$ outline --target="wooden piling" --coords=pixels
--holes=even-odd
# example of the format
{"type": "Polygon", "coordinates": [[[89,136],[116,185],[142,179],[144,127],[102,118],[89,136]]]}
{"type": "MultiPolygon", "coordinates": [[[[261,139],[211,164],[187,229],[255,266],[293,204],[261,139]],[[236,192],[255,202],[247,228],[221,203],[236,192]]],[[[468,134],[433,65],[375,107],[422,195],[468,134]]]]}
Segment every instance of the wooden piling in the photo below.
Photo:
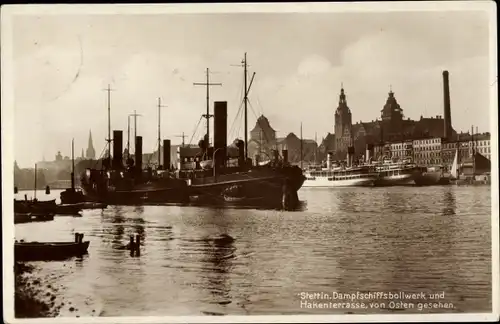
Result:
{"type": "Polygon", "coordinates": [[[140,256],[140,235],[138,234],[136,234],[135,251],[137,256],[140,256]]]}

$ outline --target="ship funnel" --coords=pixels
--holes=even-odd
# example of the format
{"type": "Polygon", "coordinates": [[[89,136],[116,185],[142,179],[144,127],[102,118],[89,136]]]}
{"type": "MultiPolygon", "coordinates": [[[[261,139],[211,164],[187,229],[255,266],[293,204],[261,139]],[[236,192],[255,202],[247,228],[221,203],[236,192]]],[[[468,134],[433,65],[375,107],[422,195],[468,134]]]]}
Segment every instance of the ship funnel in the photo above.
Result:
{"type": "Polygon", "coordinates": [[[449,72],[447,71],[443,71],[443,84],[444,106],[444,138],[449,140],[452,134],[451,117],[450,91],[449,86],[449,72]]]}
{"type": "Polygon", "coordinates": [[[367,144],[366,147],[365,162],[368,163],[369,163],[371,158],[373,158],[373,144],[367,144]]]}
{"type": "Polygon", "coordinates": [[[287,149],[283,149],[282,152],[283,158],[283,162],[284,164],[288,164],[288,151],[287,149]]]}
{"type": "Polygon", "coordinates": [[[114,130],[113,133],[113,148],[112,167],[115,169],[121,169],[123,166],[123,132],[120,130],[114,130]]]}
{"type": "Polygon", "coordinates": [[[347,163],[348,167],[352,167],[353,164],[354,154],[355,153],[353,145],[348,147],[347,158],[347,163]]]}
{"type": "Polygon", "coordinates": [[[332,165],[333,154],[332,152],[328,152],[327,157],[327,169],[331,169],[332,165]]]}
{"type": "Polygon", "coordinates": [[[226,163],[227,137],[227,101],[216,101],[214,104],[214,153],[214,168],[224,167],[226,163]]]}
{"type": "Polygon", "coordinates": [[[171,148],[171,141],[169,140],[163,140],[163,169],[165,170],[169,170],[171,167],[171,158],[170,154],[171,148]]]}
{"type": "Polygon", "coordinates": [[[135,166],[138,173],[141,173],[142,171],[142,136],[136,136],[135,139],[135,153],[134,151],[135,157],[135,166]]]}

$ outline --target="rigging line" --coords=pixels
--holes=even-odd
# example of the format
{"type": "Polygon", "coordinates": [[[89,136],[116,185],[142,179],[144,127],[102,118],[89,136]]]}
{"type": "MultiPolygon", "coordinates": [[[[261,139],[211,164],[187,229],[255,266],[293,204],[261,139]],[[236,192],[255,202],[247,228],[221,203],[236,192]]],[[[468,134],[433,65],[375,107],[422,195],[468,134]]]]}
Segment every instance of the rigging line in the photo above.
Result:
{"type": "Polygon", "coordinates": [[[105,151],[107,147],[108,146],[105,146],[100,154],[98,158],[93,165],[93,168],[95,168],[99,162],[100,159],[102,158],[103,154],[105,151]]]}
{"type": "Polygon", "coordinates": [[[240,77],[238,82],[239,86],[238,87],[239,91],[235,97],[235,101],[240,101],[240,105],[238,109],[237,113],[230,128],[230,130],[233,130],[234,126],[234,124],[239,114],[243,104],[243,80],[240,80],[240,77]]]}
{"type": "Polygon", "coordinates": [[[240,124],[238,123],[236,123],[238,119],[238,118],[242,112],[243,101],[241,101],[239,108],[234,120],[233,121],[230,129],[230,133],[231,135],[234,130],[235,132],[236,127],[238,126],[235,126],[240,124]]]}
{"type": "Polygon", "coordinates": [[[243,100],[240,107],[240,111],[237,117],[239,118],[239,119],[235,125],[236,125],[235,134],[237,138],[238,138],[241,132],[242,125],[244,124],[244,119],[243,100]]]}
{"type": "Polygon", "coordinates": [[[192,141],[194,137],[196,134],[196,132],[202,119],[203,119],[203,116],[201,116],[196,126],[194,132],[193,130],[193,134],[190,140],[188,145],[190,146],[192,143],[192,141]]]}
{"type": "MultiPolygon", "coordinates": [[[[238,109],[238,111],[236,117],[239,113],[240,108],[241,109],[243,98],[243,87],[242,84],[239,88],[240,90],[238,94],[239,99],[238,100],[239,102],[240,100],[240,105],[238,109]]],[[[230,130],[234,126],[234,122],[235,122],[233,119],[233,125],[232,123],[230,130]]],[[[241,80],[240,84],[242,82],[241,80]]],[[[237,99],[235,99],[236,102],[237,99]]]]}

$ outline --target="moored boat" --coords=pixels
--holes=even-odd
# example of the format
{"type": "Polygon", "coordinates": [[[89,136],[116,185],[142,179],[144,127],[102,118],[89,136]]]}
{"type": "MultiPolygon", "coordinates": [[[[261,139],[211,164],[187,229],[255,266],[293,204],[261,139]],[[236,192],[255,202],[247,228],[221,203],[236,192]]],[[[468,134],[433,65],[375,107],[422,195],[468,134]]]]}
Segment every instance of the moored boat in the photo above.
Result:
{"type": "Polygon", "coordinates": [[[40,201],[35,198],[31,200],[26,199],[24,200],[20,200],[14,199],[14,212],[19,213],[44,214],[50,214],[54,215],[56,212],[56,204],[55,200],[44,201],[40,201]]]}
{"type": "Polygon", "coordinates": [[[409,185],[414,185],[416,179],[421,176],[422,172],[420,167],[419,167],[413,163],[409,159],[405,159],[401,161],[394,161],[387,159],[380,164],[376,165],[375,169],[378,173],[378,177],[375,182],[375,186],[386,186],[409,185]]]}
{"type": "Polygon", "coordinates": [[[21,213],[15,212],[14,215],[14,224],[26,223],[31,222],[39,222],[50,221],[54,219],[54,215],[53,214],[41,213],[21,213]]]}
{"type": "Polygon", "coordinates": [[[56,214],[63,215],[78,215],[82,210],[83,204],[77,203],[79,204],[60,204],[56,205],[56,214]]]}
{"type": "Polygon", "coordinates": [[[333,164],[331,161],[331,152],[327,156],[327,168],[316,168],[307,170],[304,172],[306,179],[303,186],[306,187],[351,187],[355,186],[366,187],[366,186],[370,187],[374,185],[378,177],[378,174],[373,166],[369,165],[349,166],[342,166],[338,164],[333,164]]]}
{"type": "Polygon", "coordinates": [[[248,156],[247,108],[248,98],[254,75],[247,86],[247,63],[246,52],[243,61],[245,86],[243,90],[244,96],[243,101],[245,121],[244,140],[236,139],[233,146],[227,146],[227,102],[219,101],[214,103],[214,135],[213,148],[209,144],[208,128],[210,115],[207,101],[207,114],[203,116],[207,119],[207,133],[199,143],[199,151],[192,156],[184,156],[180,153],[181,165],[175,174],[176,178],[185,180],[188,185],[189,196],[195,196],[197,202],[206,202],[213,204],[230,202],[236,204],[246,205],[252,202],[258,207],[280,208],[293,211],[299,204],[297,192],[303,184],[305,179],[300,168],[289,163],[287,151],[283,150],[281,158],[277,149],[273,151],[273,158],[261,164],[258,160],[254,164],[248,156]],[[228,154],[230,149],[238,154],[236,159],[228,154]]]}
{"type": "Polygon", "coordinates": [[[86,254],[90,243],[89,241],[83,241],[83,234],[75,233],[75,242],[15,242],[14,247],[14,255],[15,261],[38,261],[61,260],[86,254]]]}
{"type": "Polygon", "coordinates": [[[417,186],[445,185],[450,184],[450,176],[445,174],[442,168],[438,166],[432,167],[420,167],[421,171],[420,176],[415,177],[414,181],[417,186]]]}

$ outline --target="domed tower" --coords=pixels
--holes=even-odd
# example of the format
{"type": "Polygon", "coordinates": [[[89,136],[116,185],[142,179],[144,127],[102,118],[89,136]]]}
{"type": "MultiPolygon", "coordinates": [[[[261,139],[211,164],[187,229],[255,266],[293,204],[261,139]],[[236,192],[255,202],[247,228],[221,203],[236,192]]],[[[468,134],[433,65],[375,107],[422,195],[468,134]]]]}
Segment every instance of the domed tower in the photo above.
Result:
{"type": "Polygon", "coordinates": [[[394,95],[394,93],[391,88],[387,98],[386,103],[381,111],[381,117],[383,121],[394,120],[401,120],[403,119],[403,115],[402,110],[396,99],[394,95]]]}
{"type": "Polygon", "coordinates": [[[347,148],[350,144],[351,138],[352,116],[351,112],[347,104],[346,97],[343,86],[341,88],[341,92],[339,96],[339,103],[337,108],[335,112],[335,147],[336,155],[338,159],[342,159],[346,156],[347,148]]]}
{"type": "Polygon", "coordinates": [[[382,126],[383,130],[384,139],[388,139],[392,136],[401,132],[402,128],[402,122],[404,117],[402,109],[398,103],[395,97],[391,86],[386,103],[381,111],[382,126]]]}

